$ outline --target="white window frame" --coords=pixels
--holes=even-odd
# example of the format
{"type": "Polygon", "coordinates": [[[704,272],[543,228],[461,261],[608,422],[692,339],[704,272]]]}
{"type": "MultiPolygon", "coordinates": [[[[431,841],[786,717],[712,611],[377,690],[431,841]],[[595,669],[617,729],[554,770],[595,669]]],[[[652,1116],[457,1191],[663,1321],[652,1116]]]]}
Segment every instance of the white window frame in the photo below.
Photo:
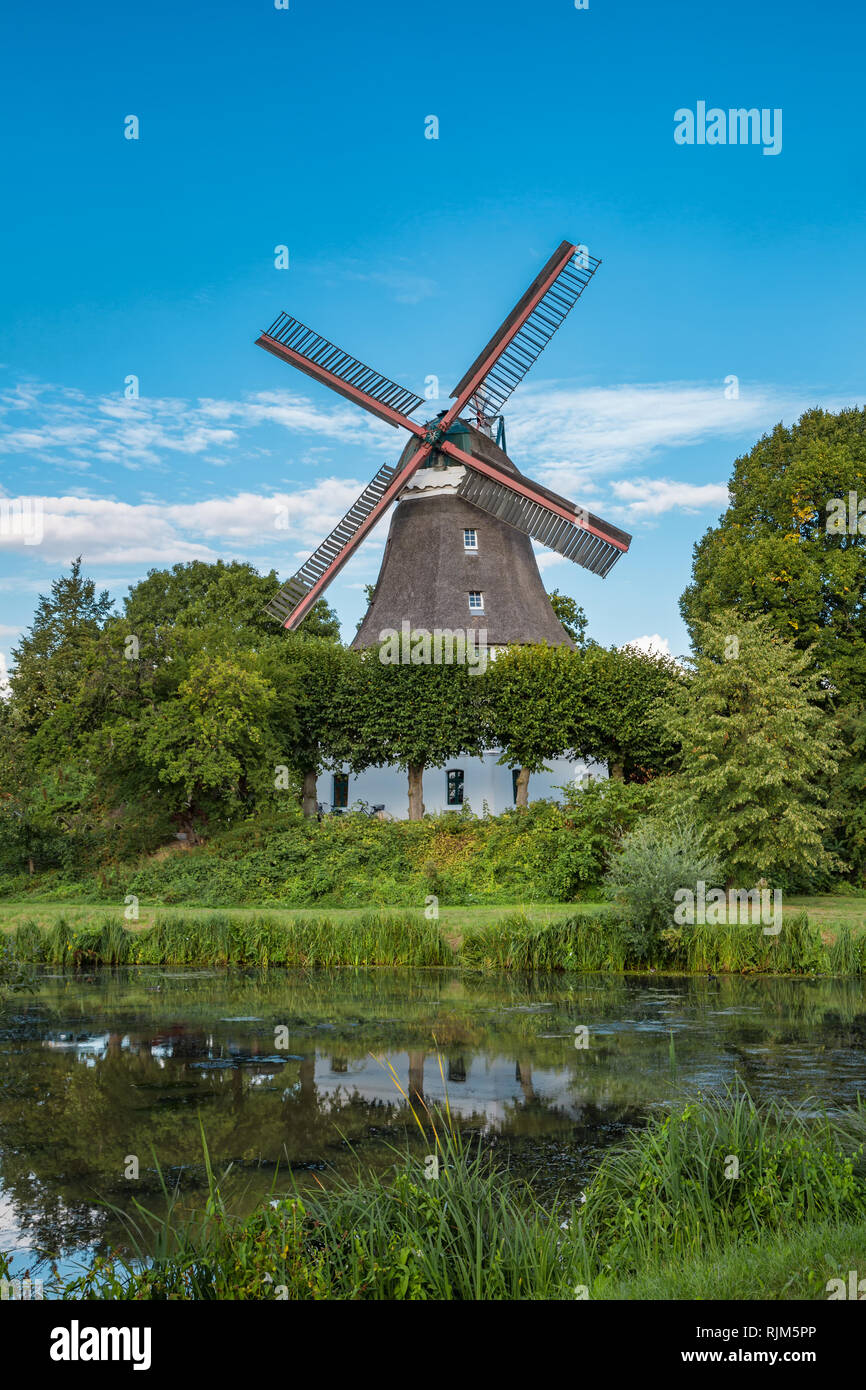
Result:
{"type": "Polygon", "coordinates": [[[473,613],[484,613],[484,597],[482,591],[469,591],[468,597],[469,607],[469,611],[473,613]],[[478,599],[477,603],[473,603],[473,599],[478,599]]]}
{"type": "Polygon", "coordinates": [[[464,551],[477,552],[478,550],[477,528],[463,528],[464,547],[464,551]]]}

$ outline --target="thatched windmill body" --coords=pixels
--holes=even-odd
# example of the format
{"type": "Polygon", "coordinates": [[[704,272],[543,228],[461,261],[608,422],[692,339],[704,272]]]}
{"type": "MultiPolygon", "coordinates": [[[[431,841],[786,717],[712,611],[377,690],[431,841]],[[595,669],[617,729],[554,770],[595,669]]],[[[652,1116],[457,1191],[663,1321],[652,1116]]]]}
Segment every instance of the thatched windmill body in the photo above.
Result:
{"type": "MultiPolygon", "coordinates": [[[[570,643],[544,590],[532,546],[533,539],[604,578],[630,544],[630,535],[521,474],[506,452],[501,406],[526,374],[601,264],[576,245],[563,241],[455,388],[452,407],[422,424],[412,418],[426,402],[283,313],[257,341],[258,345],[412,436],[396,464],[382,467],[337,526],[272,600],[268,610],[289,630],[297,627],[357,547],[396,501],[378,580],[353,646],[378,647],[384,632],[416,629],[483,632],[489,648],[527,642],[570,643]]],[[[514,801],[516,781],[508,769],[497,766],[498,749],[480,758],[458,759],[427,794],[427,810],[470,803],[499,811],[514,801]]],[[[351,778],[346,772],[320,779],[319,799],[327,809],[339,810],[358,798],[396,815],[405,814],[405,777],[384,767],[351,778]]],[[[560,759],[547,776],[534,779],[533,793],[541,796],[587,769],[560,759]]]]}

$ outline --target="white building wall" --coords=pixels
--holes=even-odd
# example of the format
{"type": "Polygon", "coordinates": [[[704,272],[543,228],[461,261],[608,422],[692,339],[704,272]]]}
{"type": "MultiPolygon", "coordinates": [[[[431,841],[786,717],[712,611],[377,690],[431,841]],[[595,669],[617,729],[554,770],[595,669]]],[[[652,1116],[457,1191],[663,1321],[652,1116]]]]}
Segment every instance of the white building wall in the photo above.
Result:
{"type": "MultiPolygon", "coordinates": [[[[491,750],[478,757],[454,759],[441,768],[426,768],[423,781],[425,812],[459,811],[460,806],[449,806],[447,802],[448,771],[453,768],[464,771],[463,804],[476,814],[499,814],[514,805],[512,771],[507,765],[498,766],[499,751],[491,750]]],[[[382,807],[385,815],[397,819],[408,817],[408,777],[404,769],[388,766],[368,770],[356,776],[349,774],[348,793],[348,809],[360,809],[359,803],[365,803],[367,808],[382,807]]],[[[582,784],[586,779],[605,780],[608,776],[607,764],[583,760],[551,759],[548,773],[531,774],[529,782],[529,800],[562,799],[557,787],[582,784]]],[[[317,782],[317,799],[323,812],[333,811],[334,773],[321,774],[317,782]]]]}

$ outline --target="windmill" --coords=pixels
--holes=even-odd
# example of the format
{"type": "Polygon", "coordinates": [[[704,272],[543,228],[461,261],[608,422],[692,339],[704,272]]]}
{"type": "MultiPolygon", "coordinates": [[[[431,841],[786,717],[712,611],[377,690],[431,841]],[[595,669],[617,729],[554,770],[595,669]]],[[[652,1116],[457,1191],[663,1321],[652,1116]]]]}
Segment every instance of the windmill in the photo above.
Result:
{"type": "MultiPolygon", "coordinates": [[[[520,473],[505,453],[501,410],[583,292],[601,262],[576,245],[563,241],[454,389],[450,408],[422,424],[411,418],[425,401],[283,312],[257,340],[257,345],[411,436],[398,462],[380,468],[338,525],[267,605],[267,611],[290,630],[297,628],[330,583],[395,499],[425,493],[416,476],[420,468],[434,466],[449,476],[449,487],[432,490],[432,495],[451,494],[450,501],[463,509],[451,519],[464,525],[480,512],[492,518],[502,582],[516,584],[525,605],[537,608],[528,641],[547,637],[551,619],[559,634],[552,641],[568,640],[552,612],[532,555],[530,537],[603,578],[629,546],[631,536],[520,473]]],[[[393,529],[374,598],[380,593],[390,565],[391,610],[410,566],[395,563],[393,542],[400,532],[393,529]]],[[[417,566],[419,542],[425,546],[430,537],[429,512],[422,531],[404,535],[403,552],[417,566]]],[[[353,645],[374,642],[373,605],[353,645]]]]}

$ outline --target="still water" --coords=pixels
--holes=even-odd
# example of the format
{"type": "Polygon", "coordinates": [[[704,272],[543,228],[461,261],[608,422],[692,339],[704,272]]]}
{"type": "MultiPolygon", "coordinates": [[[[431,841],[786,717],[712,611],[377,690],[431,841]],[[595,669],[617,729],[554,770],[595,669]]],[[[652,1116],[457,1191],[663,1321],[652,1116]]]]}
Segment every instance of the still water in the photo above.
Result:
{"type": "Polygon", "coordinates": [[[739,1075],[756,1095],[805,1101],[834,1111],[866,1092],[866,992],[861,981],[575,976],[535,977],[442,970],[240,971],[136,969],[98,971],[87,977],[43,973],[37,995],[12,998],[0,1012],[0,1246],[19,1273],[51,1254],[64,1274],[79,1273],[95,1252],[123,1243],[123,1224],[110,1206],[128,1209],[134,1197],[155,1211],[161,1204],[158,1169],[195,1202],[203,1189],[202,1126],[216,1170],[232,1165],[227,1185],[239,1210],[295,1182],[302,1188],[365,1168],[385,1168],[408,1142],[427,1149],[384,1062],[389,1061],[407,1095],[432,1107],[447,1098],[459,1129],[479,1134],[541,1191],[580,1192],[602,1153],[669,1100],[719,1089],[739,1075]],[[126,1177],[132,1156],[138,1160],[139,1179],[126,1177]]]}

